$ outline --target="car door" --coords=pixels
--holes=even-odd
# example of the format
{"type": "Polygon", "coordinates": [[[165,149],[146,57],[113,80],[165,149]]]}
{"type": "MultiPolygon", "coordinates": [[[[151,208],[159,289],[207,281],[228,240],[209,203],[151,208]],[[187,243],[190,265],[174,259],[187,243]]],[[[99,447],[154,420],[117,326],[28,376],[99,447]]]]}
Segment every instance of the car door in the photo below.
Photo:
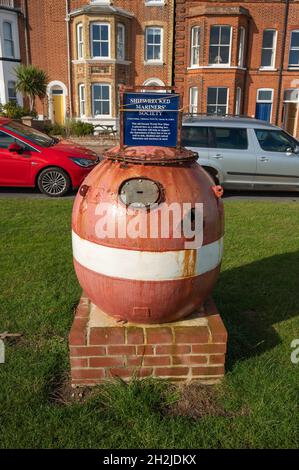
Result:
{"type": "Polygon", "coordinates": [[[182,140],[181,142],[183,146],[195,152],[198,152],[199,156],[199,163],[202,161],[208,160],[209,156],[209,143],[208,126],[201,126],[193,124],[184,124],[182,128],[182,140]]]}
{"type": "Polygon", "coordinates": [[[27,145],[20,141],[15,137],[5,132],[0,131],[0,186],[30,186],[31,166],[31,161],[32,151],[27,145]],[[16,143],[22,147],[22,153],[12,152],[9,151],[9,146],[14,143],[16,143]]]}
{"type": "Polygon", "coordinates": [[[256,189],[269,189],[294,190],[299,188],[299,156],[294,151],[298,143],[295,139],[282,130],[278,129],[254,129],[254,135],[256,140],[257,156],[257,172],[255,184],[256,189]]]}
{"type": "Polygon", "coordinates": [[[222,173],[222,182],[226,188],[245,189],[252,189],[255,177],[257,163],[255,149],[251,134],[249,129],[241,127],[214,126],[209,128],[212,134],[211,145],[209,152],[209,157],[211,161],[215,161],[220,168],[222,173]]]}

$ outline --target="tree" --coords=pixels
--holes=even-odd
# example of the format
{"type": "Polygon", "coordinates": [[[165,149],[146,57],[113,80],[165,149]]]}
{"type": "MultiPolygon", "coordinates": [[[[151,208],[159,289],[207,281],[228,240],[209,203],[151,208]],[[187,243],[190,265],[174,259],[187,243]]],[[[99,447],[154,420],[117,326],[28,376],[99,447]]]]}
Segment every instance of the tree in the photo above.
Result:
{"type": "Polygon", "coordinates": [[[37,97],[42,99],[46,96],[47,90],[47,85],[49,81],[46,72],[40,69],[33,65],[29,65],[27,66],[22,64],[15,68],[16,80],[17,78],[16,86],[16,90],[21,93],[29,99],[31,113],[34,109],[35,99],[37,97]]]}

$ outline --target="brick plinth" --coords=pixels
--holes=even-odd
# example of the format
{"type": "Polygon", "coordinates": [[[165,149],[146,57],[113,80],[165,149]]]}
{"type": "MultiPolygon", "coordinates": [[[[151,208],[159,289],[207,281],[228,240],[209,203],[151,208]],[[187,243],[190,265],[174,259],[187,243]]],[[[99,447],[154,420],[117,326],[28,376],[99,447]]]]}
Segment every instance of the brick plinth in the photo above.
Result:
{"type": "Polygon", "coordinates": [[[69,338],[72,386],[96,385],[114,377],[120,377],[125,380],[129,380],[132,376],[164,378],[174,382],[185,382],[200,381],[206,383],[214,383],[220,380],[224,374],[225,357],[227,342],[227,332],[213,300],[209,299],[200,311],[181,321],[160,325],[137,325],[129,323],[121,325],[101,311],[95,306],[83,295],[77,310],[69,338]]]}

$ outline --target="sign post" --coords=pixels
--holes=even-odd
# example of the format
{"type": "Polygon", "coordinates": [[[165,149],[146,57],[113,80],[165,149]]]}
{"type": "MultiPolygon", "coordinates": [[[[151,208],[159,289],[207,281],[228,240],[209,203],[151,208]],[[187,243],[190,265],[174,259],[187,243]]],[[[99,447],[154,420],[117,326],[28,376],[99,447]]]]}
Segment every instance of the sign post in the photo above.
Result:
{"type": "Polygon", "coordinates": [[[121,146],[147,146],[176,147],[180,147],[180,142],[181,112],[181,98],[179,94],[174,92],[169,93],[169,88],[155,87],[149,91],[136,91],[139,87],[130,90],[122,88],[120,97],[121,113],[120,138],[121,146]]]}

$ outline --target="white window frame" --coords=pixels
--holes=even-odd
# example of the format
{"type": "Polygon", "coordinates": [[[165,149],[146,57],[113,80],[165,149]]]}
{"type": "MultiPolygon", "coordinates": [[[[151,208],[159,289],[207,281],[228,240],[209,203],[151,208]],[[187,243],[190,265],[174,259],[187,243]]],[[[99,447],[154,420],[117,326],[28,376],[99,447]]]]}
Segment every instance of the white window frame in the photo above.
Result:
{"type": "Polygon", "coordinates": [[[111,4],[111,0],[90,0],[90,3],[95,3],[105,5],[109,5],[111,4]]]}
{"type": "Polygon", "coordinates": [[[270,88],[259,88],[258,90],[257,88],[256,102],[259,103],[273,103],[274,91],[274,89],[270,88]],[[259,99],[259,92],[262,91],[271,91],[271,100],[259,99]]]}
{"type": "Polygon", "coordinates": [[[81,83],[78,87],[79,103],[79,113],[80,117],[85,117],[86,115],[86,100],[85,85],[81,83]]]}
{"type": "Polygon", "coordinates": [[[164,6],[165,4],[165,0],[144,0],[145,6],[164,6]]]}
{"type": "Polygon", "coordinates": [[[222,45],[221,43],[217,44],[213,44],[209,43],[209,56],[210,54],[210,47],[213,46],[224,47],[229,47],[229,53],[228,62],[226,63],[220,63],[216,64],[212,63],[209,62],[209,66],[212,67],[221,68],[221,67],[225,68],[230,67],[231,63],[232,42],[232,27],[231,25],[223,24],[212,24],[210,28],[210,37],[211,35],[211,31],[212,27],[219,27],[220,29],[223,27],[228,27],[230,30],[230,42],[228,46],[228,44],[222,45]]]}
{"type": "Polygon", "coordinates": [[[91,53],[91,57],[95,59],[103,59],[103,60],[112,58],[111,57],[111,27],[110,23],[106,22],[91,22],[90,25],[90,39],[91,53]],[[94,56],[93,53],[93,48],[94,42],[105,42],[107,41],[95,40],[93,38],[93,27],[95,26],[108,26],[108,56],[94,56]]]}
{"type": "Polygon", "coordinates": [[[291,47],[292,39],[293,32],[294,33],[298,33],[299,35],[299,29],[295,29],[297,30],[292,30],[290,33],[290,42],[289,51],[288,64],[288,68],[297,69],[299,68],[299,64],[290,64],[290,55],[292,50],[299,51],[299,46],[291,47]]]}
{"type": "Polygon", "coordinates": [[[239,29],[239,40],[238,59],[238,66],[242,68],[244,67],[244,58],[245,46],[245,27],[241,26],[239,29]]]}
{"type": "MultiPolygon", "coordinates": [[[[105,118],[109,118],[111,117],[112,103],[111,84],[102,82],[98,82],[96,83],[92,83],[91,87],[92,91],[91,96],[92,94],[92,114],[95,119],[100,118],[104,119],[105,118]],[[108,86],[109,88],[109,114],[95,114],[95,110],[94,103],[95,103],[94,96],[94,87],[96,86],[108,86]]],[[[99,101],[108,101],[106,100],[96,100],[99,101]]]]}
{"type": "Polygon", "coordinates": [[[84,58],[84,32],[83,25],[84,24],[81,23],[77,24],[77,57],[79,60],[84,58]]]}
{"type": "Polygon", "coordinates": [[[267,28],[263,30],[263,38],[266,31],[271,31],[274,33],[273,38],[273,46],[272,48],[266,47],[265,49],[262,45],[261,58],[261,62],[260,69],[265,70],[273,70],[275,67],[276,58],[277,38],[277,30],[272,28],[267,28]],[[269,49],[273,51],[272,54],[272,61],[271,65],[263,66],[262,63],[262,56],[263,50],[269,50],[269,49]]]}
{"type": "Polygon", "coordinates": [[[256,103],[271,103],[270,120],[271,123],[272,119],[273,104],[274,98],[274,89],[270,88],[261,88],[257,89],[256,99],[256,103]],[[271,91],[271,99],[269,100],[263,99],[259,99],[259,92],[262,91],[271,91]]]}
{"type": "Polygon", "coordinates": [[[13,80],[9,80],[7,84],[8,101],[11,102],[15,102],[16,104],[18,103],[17,94],[15,87],[16,87],[16,82],[13,80]],[[15,97],[13,98],[12,99],[9,95],[9,91],[12,89],[14,89],[15,93],[15,97]],[[12,85],[13,83],[13,86],[9,86],[12,85]]]}
{"type": "Polygon", "coordinates": [[[117,23],[117,36],[116,34],[117,42],[117,59],[120,60],[125,60],[126,49],[126,32],[125,25],[122,23],[117,23]],[[119,40],[119,30],[123,31],[122,32],[122,44],[121,42],[122,48],[122,54],[123,55],[119,56],[119,46],[120,45],[119,40]]]}
{"type": "Polygon", "coordinates": [[[190,66],[191,68],[195,68],[199,66],[200,58],[200,40],[201,30],[200,26],[194,26],[191,28],[190,57],[190,66]],[[198,51],[198,60],[197,62],[194,60],[196,55],[196,51],[198,51]],[[198,43],[194,42],[197,37],[199,39],[198,43]],[[196,36],[196,31],[198,31],[198,33],[196,36]]]}
{"type": "MultiPolygon", "coordinates": [[[[209,105],[210,106],[221,106],[223,107],[225,105],[219,105],[218,102],[218,92],[219,88],[225,88],[227,91],[227,95],[226,110],[225,115],[228,115],[229,99],[229,87],[213,86],[207,88],[207,109],[209,105]],[[216,88],[217,90],[217,94],[216,103],[208,103],[208,92],[209,88],[216,88]]],[[[216,116],[219,114],[215,114],[216,116]]],[[[219,116],[221,116],[220,114],[219,116]]]]}
{"type": "Polygon", "coordinates": [[[241,111],[241,105],[242,91],[241,87],[237,87],[236,89],[236,93],[235,110],[235,115],[240,115],[241,111]]]}
{"type": "Polygon", "coordinates": [[[198,87],[194,86],[189,88],[189,112],[192,114],[196,114],[198,111],[198,87]]]}
{"type": "Polygon", "coordinates": [[[15,58],[15,51],[14,32],[14,28],[13,23],[7,20],[5,20],[2,25],[3,29],[3,44],[4,48],[3,53],[4,58],[15,58]],[[4,31],[4,26],[5,24],[9,25],[11,34],[11,37],[9,38],[5,38],[4,31]],[[10,43],[12,46],[12,55],[7,55],[6,50],[6,45],[5,47],[6,42],[10,42],[10,43]]]}
{"type": "Polygon", "coordinates": [[[146,26],[145,33],[145,62],[151,64],[151,63],[156,64],[163,64],[163,56],[164,52],[163,49],[164,35],[164,31],[163,27],[151,25],[152,26],[146,26]],[[160,48],[160,59],[148,59],[147,54],[148,56],[147,46],[148,48],[148,41],[147,36],[148,38],[148,31],[151,29],[159,29],[161,32],[161,36],[160,34],[161,39],[160,48]]]}

